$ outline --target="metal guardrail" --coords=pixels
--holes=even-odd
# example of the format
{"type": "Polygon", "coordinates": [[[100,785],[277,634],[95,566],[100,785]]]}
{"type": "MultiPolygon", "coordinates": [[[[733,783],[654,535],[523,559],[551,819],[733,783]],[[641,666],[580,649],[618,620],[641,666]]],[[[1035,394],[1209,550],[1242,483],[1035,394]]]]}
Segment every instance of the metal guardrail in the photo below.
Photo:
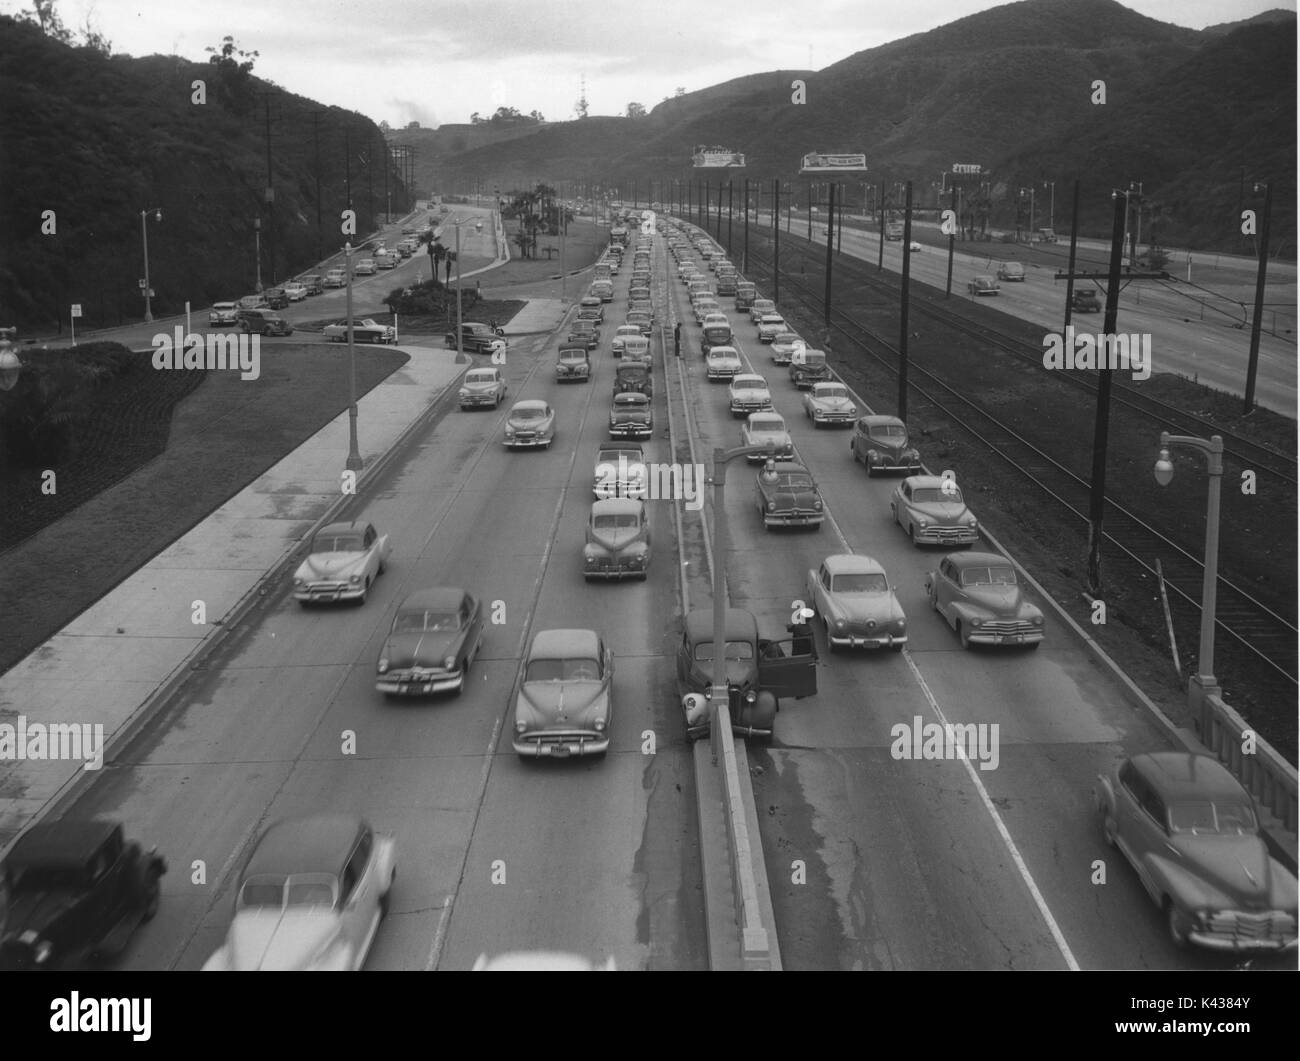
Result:
{"type": "Polygon", "coordinates": [[[1274,748],[1256,734],[1240,715],[1217,696],[1208,696],[1203,699],[1199,716],[1196,720],[1198,735],[1202,742],[1217,759],[1226,766],[1259,803],[1283,823],[1287,832],[1293,835],[1297,832],[1297,769],[1283,758],[1274,748]],[[1254,736],[1255,750],[1251,755],[1242,751],[1242,743],[1247,732],[1254,736]]]}

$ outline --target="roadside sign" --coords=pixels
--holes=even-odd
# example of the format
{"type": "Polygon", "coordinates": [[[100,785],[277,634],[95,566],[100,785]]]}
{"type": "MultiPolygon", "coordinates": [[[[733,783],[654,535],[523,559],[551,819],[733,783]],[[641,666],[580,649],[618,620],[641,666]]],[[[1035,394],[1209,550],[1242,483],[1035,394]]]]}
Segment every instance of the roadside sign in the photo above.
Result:
{"type": "Polygon", "coordinates": [[[76,318],[82,317],[82,304],[71,304],[71,317],[76,318]]]}

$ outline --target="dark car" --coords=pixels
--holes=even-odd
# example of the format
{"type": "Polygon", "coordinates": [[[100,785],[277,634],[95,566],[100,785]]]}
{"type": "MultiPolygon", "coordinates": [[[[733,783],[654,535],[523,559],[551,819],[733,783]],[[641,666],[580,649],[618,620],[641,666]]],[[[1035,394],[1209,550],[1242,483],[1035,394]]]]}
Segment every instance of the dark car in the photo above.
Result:
{"type": "Polygon", "coordinates": [[[1101,311],[1102,306],[1097,293],[1095,289],[1088,288],[1074,291],[1072,299],[1072,307],[1074,311],[1089,313],[1101,311]]]}
{"type": "Polygon", "coordinates": [[[479,601],[463,589],[439,587],[415,591],[399,605],[389,634],[381,650],[377,665],[376,689],[389,697],[430,694],[447,691],[460,692],[464,687],[468,672],[481,647],[483,622],[479,601]]]}
{"type": "Polygon", "coordinates": [[[578,344],[583,345],[589,350],[593,350],[599,345],[600,337],[600,327],[598,322],[588,319],[577,319],[572,323],[570,331],[567,337],[567,344],[578,344]]]}
{"type": "MultiPolygon", "coordinates": [[[[461,325],[461,348],[468,353],[489,353],[503,342],[500,329],[493,329],[489,324],[478,322],[468,322],[461,325]]],[[[457,346],[457,336],[454,330],[445,334],[445,345],[454,350],[457,346]]]]}
{"type": "Polygon", "coordinates": [[[290,301],[286,292],[282,287],[274,287],[264,290],[264,296],[265,300],[268,307],[275,310],[283,309],[288,307],[290,301]]]}
{"type": "Polygon", "coordinates": [[[237,316],[238,324],[242,331],[252,334],[288,336],[293,333],[293,326],[282,316],[270,309],[239,309],[237,316]]]}
{"type": "Polygon", "coordinates": [[[635,392],[615,394],[609,420],[609,433],[612,438],[646,439],[653,435],[653,414],[649,397],[641,393],[635,392]]]}
{"type": "Polygon", "coordinates": [[[18,839],[0,867],[0,877],[7,900],[0,915],[0,970],[74,968],[81,960],[121,953],[137,926],[156,915],[160,898],[159,878],[167,871],[165,861],[153,850],[145,851],[139,843],[126,841],[119,822],[96,820],[64,820],[34,825],[18,839]]]}
{"type": "Polygon", "coordinates": [[[781,526],[819,527],[824,519],[824,506],[816,483],[811,473],[803,466],[794,462],[769,459],[756,477],[755,505],[766,529],[781,526]]]}
{"type": "Polygon", "coordinates": [[[850,448],[855,461],[861,461],[865,466],[869,477],[880,471],[894,471],[903,470],[910,474],[920,474],[922,470],[919,452],[909,444],[909,437],[905,424],[896,417],[880,414],[872,414],[859,419],[855,425],[850,448]]]}
{"type": "Polygon", "coordinates": [[[616,367],[612,394],[616,396],[623,393],[636,392],[643,394],[648,398],[653,397],[653,382],[649,367],[643,362],[622,360],[616,367]]]}

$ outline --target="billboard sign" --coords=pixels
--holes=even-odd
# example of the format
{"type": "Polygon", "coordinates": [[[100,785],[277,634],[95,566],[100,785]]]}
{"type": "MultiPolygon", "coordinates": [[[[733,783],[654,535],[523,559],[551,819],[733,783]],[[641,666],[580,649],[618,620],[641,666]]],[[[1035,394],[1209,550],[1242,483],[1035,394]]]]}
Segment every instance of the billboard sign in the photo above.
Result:
{"type": "Polygon", "coordinates": [[[803,156],[800,173],[845,172],[867,172],[866,154],[823,154],[814,152],[803,156]]]}
{"type": "Polygon", "coordinates": [[[694,168],[740,168],[746,165],[744,154],[725,148],[714,146],[697,146],[693,151],[692,160],[694,168]]]}
{"type": "Polygon", "coordinates": [[[982,165],[978,164],[960,164],[954,163],[951,170],[954,175],[967,176],[980,176],[982,173],[982,165]]]}

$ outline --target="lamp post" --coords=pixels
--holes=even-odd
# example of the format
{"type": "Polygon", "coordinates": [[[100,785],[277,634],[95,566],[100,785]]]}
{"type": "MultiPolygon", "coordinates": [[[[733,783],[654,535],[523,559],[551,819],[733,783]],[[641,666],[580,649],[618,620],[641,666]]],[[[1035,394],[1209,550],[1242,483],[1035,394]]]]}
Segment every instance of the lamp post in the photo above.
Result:
{"type": "Polygon", "coordinates": [[[156,221],[160,222],[162,218],[161,208],[150,208],[140,211],[143,247],[144,267],[145,322],[152,323],[154,319],[151,308],[151,301],[152,293],[150,285],[148,244],[147,237],[147,221],[148,215],[153,214],[156,221]]]}
{"type": "Polygon", "coordinates": [[[1049,212],[1049,224],[1047,227],[1054,230],[1055,226],[1054,221],[1054,191],[1055,181],[1044,181],[1043,186],[1050,189],[1049,212]]]}
{"type": "Polygon", "coordinates": [[[256,278],[254,292],[260,294],[263,289],[261,277],[260,258],[260,233],[261,223],[260,218],[255,218],[253,222],[255,233],[255,260],[256,278]]]}
{"type": "Polygon", "coordinates": [[[1173,479],[1175,469],[1169,454],[1169,446],[1184,446],[1205,452],[1207,459],[1208,489],[1199,656],[1196,673],[1189,681],[1189,699],[1196,709],[1209,695],[1219,695],[1220,689],[1214,674],[1214,651],[1221,482],[1223,473],[1223,439],[1215,434],[1208,441],[1199,437],[1174,435],[1162,431],[1160,454],[1154,468],[1155,481],[1166,487],[1173,479]]]}
{"type": "Polygon", "coordinates": [[[452,222],[455,229],[456,242],[455,253],[456,277],[456,321],[457,353],[455,364],[464,365],[467,361],[463,346],[462,307],[461,271],[460,256],[461,244],[460,229],[464,219],[457,217],[452,222]]]}
{"type": "Polygon", "coordinates": [[[363,464],[359,451],[357,428],[357,411],[353,314],[351,256],[352,250],[350,242],[345,243],[346,303],[347,339],[349,362],[349,451],[345,466],[348,471],[360,471],[363,464]]]}

